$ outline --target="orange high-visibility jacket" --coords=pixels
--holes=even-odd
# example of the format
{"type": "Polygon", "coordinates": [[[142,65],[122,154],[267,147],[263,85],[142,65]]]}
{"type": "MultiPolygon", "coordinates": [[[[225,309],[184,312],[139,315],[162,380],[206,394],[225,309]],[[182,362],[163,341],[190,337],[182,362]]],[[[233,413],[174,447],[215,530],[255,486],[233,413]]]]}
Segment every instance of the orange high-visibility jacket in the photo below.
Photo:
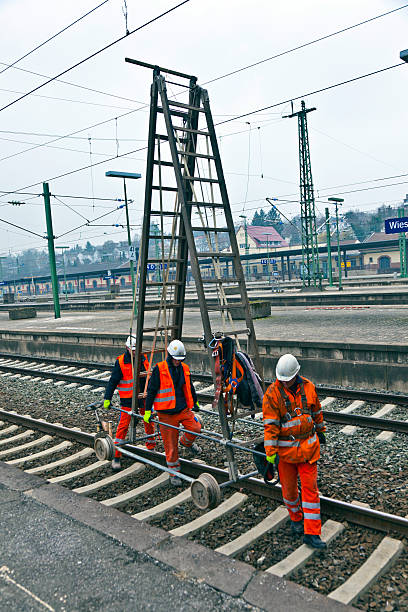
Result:
{"type": "Polygon", "coordinates": [[[315,462],[320,458],[320,445],[316,432],[322,432],[326,430],[321,407],[314,384],[305,378],[299,377],[300,381],[294,398],[292,393],[286,391],[283,385],[277,380],[268,388],[264,396],[263,403],[264,445],[266,454],[270,456],[277,452],[282,460],[292,463],[315,462]]]}
{"type": "MultiPolygon", "coordinates": [[[[122,354],[117,358],[119,363],[120,368],[122,373],[122,377],[117,387],[119,394],[120,398],[131,398],[133,394],[133,378],[132,363],[125,363],[124,360],[125,354],[122,354]]],[[[149,361],[146,354],[142,354],[142,362],[146,371],[148,371],[149,367],[149,361]]]]}
{"type": "MultiPolygon", "coordinates": [[[[176,395],[173,381],[166,361],[162,361],[157,364],[160,375],[160,388],[154,400],[154,408],[156,411],[165,410],[170,410],[176,408],[176,395]]],[[[183,390],[186,401],[187,408],[192,409],[194,404],[191,389],[190,371],[188,366],[181,362],[181,367],[183,368],[185,383],[183,386],[183,390]]]]}

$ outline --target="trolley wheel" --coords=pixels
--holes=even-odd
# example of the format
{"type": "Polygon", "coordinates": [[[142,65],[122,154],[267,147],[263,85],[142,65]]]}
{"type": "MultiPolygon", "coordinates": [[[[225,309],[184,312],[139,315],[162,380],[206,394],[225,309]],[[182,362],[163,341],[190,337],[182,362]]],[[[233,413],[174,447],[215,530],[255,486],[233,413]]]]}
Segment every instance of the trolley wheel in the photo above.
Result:
{"type": "Polygon", "coordinates": [[[203,473],[197,479],[192,482],[190,489],[192,499],[195,506],[202,510],[212,509],[218,506],[221,501],[222,496],[221,494],[221,490],[217,481],[211,474],[203,473]]]}
{"type": "Polygon", "coordinates": [[[94,450],[96,455],[99,460],[112,460],[114,455],[114,444],[112,439],[107,433],[102,431],[98,433],[95,437],[94,444],[94,450]]]}

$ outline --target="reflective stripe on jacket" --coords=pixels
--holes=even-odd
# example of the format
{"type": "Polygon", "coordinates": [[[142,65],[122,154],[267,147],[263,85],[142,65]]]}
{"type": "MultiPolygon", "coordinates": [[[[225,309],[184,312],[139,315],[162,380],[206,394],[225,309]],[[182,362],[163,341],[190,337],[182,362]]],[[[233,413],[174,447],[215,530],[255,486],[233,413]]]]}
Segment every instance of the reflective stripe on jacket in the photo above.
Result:
{"type": "Polygon", "coordinates": [[[314,384],[305,378],[299,376],[299,382],[295,395],[287,391],[277,379],[267,390],[263,399],[264,444],[266,455],[272,455],[277,452],[282,460],[293,463],[309,462],[313,463],[320,458],[320,446],[316,431],[321,432],[326,430],[321,407],[314,384]]]}
{"type": "MultiPolygon", "coordinates": [[[[165,410],[173,410],[176,406],[176,394],[173,381],[166,361],[162,361],[157,364],[160,376],[160,387],[156,394],[153,406],[156,411],[165,410]]],[[[187,408],[192,409],[194,404],[191,389],[190,371],[188,366],[183,363],[179,367],[183,368],[185,382],[182,388],[186,400],[187,408]]]]}
{"type": "MultiPolygon", "coordinates": [[[[133,394],[133,378],[132,363],[125,363],[124,361],[125,353],[117,357],[122,374],[122,378],[118,384],[117,389],[119,393],[120,398],[131,398],[133,394]]],[[[149,362],[147,358],[146,354],[142,354],[142,360],[145,370],[148,371],[149,367],[149,362]]]]}

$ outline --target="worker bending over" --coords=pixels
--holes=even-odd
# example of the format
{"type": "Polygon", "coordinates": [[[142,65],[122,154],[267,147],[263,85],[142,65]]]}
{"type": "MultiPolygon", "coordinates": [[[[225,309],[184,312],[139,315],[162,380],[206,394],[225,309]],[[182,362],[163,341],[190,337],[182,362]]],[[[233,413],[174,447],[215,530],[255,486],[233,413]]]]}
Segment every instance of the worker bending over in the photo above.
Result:
{"type": "Polygon", "coordinates": [[[276,367],[276,380],[267,390],[263,400],[264,445],[268,463],[274,464],[279,455],[278,467],[282,491],[283,500],[290,515],[292,532],[298,535],[304,534],[304,543],[318,549],[326,548],[326,543],[320,539],[321,529],[320,502],[317,481],[317,462],[320,457],[320,443],[325,444],[325,426],[321,406],[313,383],[299,375],[300,366],[296,358],[290,354],[284,354],[279,360],[276,367]],[[297,481],[298,475],[301,483],[301,506],[299,496],[297,481]]]}
{"type": "MultiPolygon", "coordinates": [[[[127,411],[131,410],[132,404],[133,386],[134,382],[132,360],[135,365],[136,336],[128,336],[126,343],[126,351],[116,359],[114,367],[110,378],[107,384],[104,399],[104,408],[107,409],[110,407],[113,394],[116,388],[118,389],[121,408],[127,411]]],[[[119,443],[124,441],[126,437],[131,418],[127,413],[122,411],[116,433],[115,443],[119,443]]],[[[112,469],[117,470],[121,469],[121,464],[120,460],[121,454],[117,448],[112,463],[112,469]]],[[[144,423],[145,432],[147,435],[154,434],[154,425],[150,423],[144,423]]],[[[146,439],[146,447],[150,450],[154,450],[155,446],[155,437],[146,439]]],[[[143,353],[141,366],[146,372],[149,367],[149,363],[146,355],[143,353]]],[[[138,400],[137,405],[140,414],[144,415],[144,405],[143,400],[138,400]]],[[[141,377],[141,392],[144,388],[145,379],[141,377]]]]}
{"type": "MultiPolygon", "coordinates": [[[[180,471],[178,448],[179,431],[170,427],[166,427],[166,424],[176,427],[182,426],[186,429],[196,433],[200,433],[201,425],[191,409],[199,410],[196,393],[191,380],[189,367],[183,362],[186,355],[185,347],[180,340],[173,340],[169,345],[167,350],[168,354],[166,360],[158,363],[154,368],[148,384],[145,406],[144,421],[150,422],[152,408],[157,412],[166,458],[167,466],[176,472],[180,471]]],[[[189,450],[190,455],[198,454],[201,450],[194,442],[196,435],[184,431],[180,438],[180,444],[189,450]]],[[[176,475],[172,475],[169,482],[175,486],[181,486],[182,480],[176,475]]]]}

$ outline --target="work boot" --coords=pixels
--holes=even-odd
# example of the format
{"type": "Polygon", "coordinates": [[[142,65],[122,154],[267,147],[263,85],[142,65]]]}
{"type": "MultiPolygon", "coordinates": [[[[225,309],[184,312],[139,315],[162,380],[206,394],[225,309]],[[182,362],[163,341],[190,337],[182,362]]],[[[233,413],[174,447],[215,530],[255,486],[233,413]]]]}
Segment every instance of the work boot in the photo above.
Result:
{"type": "Polygon", "coordinates": [[[183,446],[185,445],[181,444],[185,450],[185,453],[184,453],[186,457],[193,457],[199,455],[201,452],[201,448],[195,443],[194,443],[190,446],[183,446]]]}
{"type": "Polygon", "coordinates": [[[170,479],[170,484],[173,486],[177,487],[181,487],[182,485],[182,480],[180,477],[176,476],[171,476],[170,479]]]}
{"type": "Polygon", "coordinates": [[[312,548],[319,549],[323,549],[327,548],[327,544],[323,541],[321,539],[319,535],[304,534],[304,540],[303,538],[304,544],[305,544],[312,547],[312,548]]]}
{"type": "Polygon", "coordinates": [[[121,463],[120,458],[114,458],[111,464],[112,470],[117,471],[121,469],[121,463]]]}
{"type": "Polygon", "coordinates": [[[292,534],[299,536],[299,535],[303,535],[304,531],[303,525],[303,521],[302,520],[298,521],[295,521],[291,520],[291,530],[292,534]]]}

